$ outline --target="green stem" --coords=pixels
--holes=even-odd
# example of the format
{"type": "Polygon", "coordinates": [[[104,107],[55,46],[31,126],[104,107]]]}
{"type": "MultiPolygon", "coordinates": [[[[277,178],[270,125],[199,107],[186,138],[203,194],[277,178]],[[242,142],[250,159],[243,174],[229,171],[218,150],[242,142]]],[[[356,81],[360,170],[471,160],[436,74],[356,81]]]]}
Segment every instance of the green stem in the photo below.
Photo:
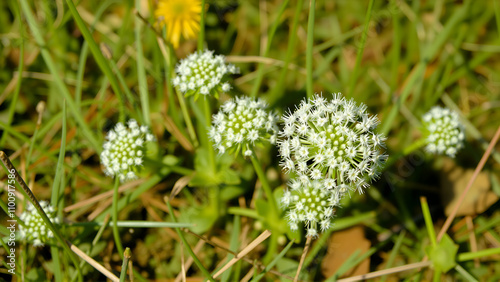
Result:
{"type": "Polygon", "coordinates": [[[120,238],[117,222],[118,222],[118,193],[119,184],[120,182],[118,177],[115,177],[114,189],[112,205],[112,226],[113,234],[116,246],[119,254],[122,259],[123,259],[123,252],[124,252],[122,244],[120,238]]]}
{"type": "MultiPolygon", "coordinates": [[[[215,281],[208,270],[205,268],[199,259],[193,251],[179,228],[175,228],[176,231],[181,240],[188,251],[188,252],[192,258],[195,263],[205,276],[205,277],[211,281],[215,281]]],[[[169,201],[166,202],[172,222],[176,222],[176,219],[171,205],[169,201]]]]}
{"type": "MultiPolygon", "coordinates": [[[[137,74],[139,90],[140,98],[142,107],[143,121],[146,125],[151,126],[150,114],[149,99],[148,87],[146,77],[145,69],[143,59],[143,51],[141,38],[142,32],[142,21],[138,16],[135,21],[135,36],[136,50],[137,74]]],[[[135,8],[140,15],[141,9],[141,0],[135,0],[135,8]]]]}
{"type": "Polygon", "coordinates": [[[437,247],[437,242],[434,228],[431,217],[429,208],[425,197],[421,197],[420,199],[422,208],[422,210],[425,222],[429,237],[431,241],[433,247],[437,247]]]}
{"type": "Polygon", "coordinates": [[[357,54],[356,59],[355,65],[352,73],[350,79],[348,94],[351,98],[353,96],[354,90],[356,84],[357,74],[361,61],[365,45],[368,32],[369,25],[373,8],[374,0],[370,0],[367,13],[365,19],[364,28],[363,32],[361,36],[360,46],[358,46],[357,54]]]}
{"type": "Polygon", "coordinates": [[[315,7],[315,0],[310,0],[310,4],[309,11],[307,31],[306,48],[306,70],[307,74],[306,81],[306,85],[307,97],[311,100],[314,94],[313,85],[313,73],[312,69],[313,61],[313,47],[314,29],[315,7]]]}
{"type": "Polygon", "coordinates": [[[120,275],[120,282],[125,282],[126,280],[126,275],[128,263],[131,256],[131,252],[129,247],[127,247],[123,255],[124,256],[122,264],[122,267],[120,275]]]}
{"type": "Polygon", "coordinates": [[[385,167],[388,168],[392,166],[399,159],[407,156],[419,149],[425,146],[427,142],[425,138],[421,138],[416,141],[408,146],[409,147],[404,148],[402,152],[394,154],[395,155],[390,156],[386,163],[385,167]]]}
{"type": "Polygon", "coordinates": [[[198,147],[200,145],[199,144],[190,115],[189,115],[187,107],[185,101],[184,97],[177,88],[174,91],[176,92],[183,116],[192,142],[193,142],[194,147],[198,147]]]}
{"type": "Polygon", "coordinates": [[[209,101],[207,97],[203,97],[203,106],[205,122],[205,130],[201,133],[203,134],[203,138],[205,138],[205,143],[207,147],[209,159],[210,168],[212,169],[212,173],[215,173],[216,169],[215,160],[215,154],[213,146],[211,141],[208,137],[207,130],[211,125],[211,110],[209,101]]]}
{"type": "Polygon", "coordinates": [[[197,47],[198,51],[203,51],[204,47],[205,23],[205,0],[202,0],[201,2],[201,6],[200,25],[200,29],[198,39],[198,43],[197,47]]]}
{"type": "Polygon", "coordinates": [[[270,238],[270,242],[268,246],[268,248],[264,257],[263,258],[263,263],[267,265],[269,262],[273,260],[276,255],[277,250],[278,246],[278,239],[279,235],[275,233],[273,233],[270,238]]]}
{"type": "Polygon", "coordinates": [[[458,263],[455,267],[455,270],[461,274],[466,280],[466,281],[473,282],[478,282],[478,280],[468,272],[461,266],[458,263]]]}
{"type": "Polygon", "coordinates": [[[439,282],[441,277],[441,270],[437,267],[435,267],[433,277],[433,282],[439,282]]]}
{"type": "Polygon", "coordinates": [[[457,260],[461,262],[470,260],[483,257],[499,254],[500,254],[500,248],[490,248],[492,249],[487,249],[475,252],[471,252],[463,253],[459,254],[457,260]]]}
{"type": "Polygon", "coordinates": [[[257,158],[254,150],[252,148],[252,153],[250,157],[256,173],[262,185],[262,187],[270,203],[272,211],[272,213],[277,219],[278,215],[278,210],[276,202],[271,188],[267,178],[262,168],[261,164],[257,158]]]}

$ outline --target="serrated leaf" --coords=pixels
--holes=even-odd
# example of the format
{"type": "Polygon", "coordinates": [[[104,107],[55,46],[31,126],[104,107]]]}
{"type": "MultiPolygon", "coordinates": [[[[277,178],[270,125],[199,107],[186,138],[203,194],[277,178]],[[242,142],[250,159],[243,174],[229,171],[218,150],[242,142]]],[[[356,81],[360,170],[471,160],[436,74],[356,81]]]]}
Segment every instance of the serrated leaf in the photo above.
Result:
{"type": "Polygon", "coordinates": [[[453,241],[446,233],[442,239],[437,246],[429,246],[426,248],[426,252],[435,267],[446,273],[448,271],[456,266],[456,258],[458,250],[458,246],[453,241]]]}

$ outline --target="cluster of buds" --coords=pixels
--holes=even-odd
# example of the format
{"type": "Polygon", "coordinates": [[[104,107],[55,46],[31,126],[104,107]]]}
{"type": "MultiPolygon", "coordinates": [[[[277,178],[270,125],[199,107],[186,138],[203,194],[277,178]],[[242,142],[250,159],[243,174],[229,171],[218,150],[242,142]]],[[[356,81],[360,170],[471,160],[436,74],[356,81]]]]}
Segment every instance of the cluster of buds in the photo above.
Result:
{"type": "Polygon", "coordinates": [[[254,99],[247,97],[230,99],[222,105],[221,110],[213,116],[213,124],[209,131],[209,137],[213,142],[215,147],[221,154],[227,152],[238,154],[241,150],[245,156],[250,156],[255,145],[264,141],[268,141],[275,145],[278,130],[277,125],[277,115],[267,111],[267,105],[262,99],[254,99]]]}
{"type": "Polygon", "coordinates": [[[440,154],[445,154],[451,157],[455,157],[456,154],[464,145],[465,136],[464,131],[464,126],[460,123],[459,118],[457,113],[452,111],[448,108],[434,107],[422,117],[424,127],[426,142],[427,143],[426,150],[431,153],[440,154]]]}
{"type": "MultiPolygon", "coordinates": [[[[24,222],[24,225],[20,225],[19,232],[20,238],[33,243],[34,247],[44,246],[50,239],[54,237],[53,233],[46,225],[41,216],[35,207],[30,203],[29,203],[25,211],[21,214],[19,218],[24,222]]],[[[59,224],[59,218],[57,217],[55,209],[46,201],[40,201],[40,205],[47,215],[51,222],[55,224],[59,224]]]]}
{"type": "Polygon", "coordinates": [[[220,55],[214,56],[212,51],[208,51],[202,52],[198,52],[191,54],[186,58],[180,61],[175,70],[177,75],[173,80],[173,85],[179,89],[185,96],[195,95],[195,99],[200,95],[210,95],[218,98],[219,94],[228,92],[231,88],[230,84],[223,78],[228,74],[234,74],[239,73],[239,69],[231,64],[226,64],[224,55],[220,55]]]}
{"type": "MultiPolygon", "coordinates": [[[[294,112],[289,112],[283,116],[284,128],[280,133],[279,150],[282,160],[280,164],[285,172],[293,173],[299,181],[292,181],[293,185],[301,184],[304,189],[309,189],[312,181],[331,201],[325,203],[333,203],[337,205],[341,197],[350,190],[358,190],[361,194],[365,188],[369,187],[368,183],[377,178],[384,164],[387,157],[383,152],[385,137],[374,132],[379,122],[376,116],[369,116],[366,111],[367,107],[363,103],[359,106],[352,100],[347,100],[339,93],[333,95],[333,99],[329,101],[317,94],[311,100],[303,100],[294,112]]],[[[315,225],[308,221],[306,225],[308,229],[308,234],[314,234],[315,225]]],[[[291,227],[297,223],[289,218],[291,227]]],[[[327,225],[321,224],[321,231],[327,225]]],[[[296,197],[291,199],[300,199],[296,197]]]]}
{"type": "Polygon", "coordinates": [[[107,135],[107,142],[105,142],[103,146],[104,150],[101,154],[101,162],[104,167],[104,171],[107,176],[118,177],[121,182],[132,180],[138,177],[136,174],[143,163],[143,159],[146,151],[146,142],[154,140],[154,136],[150,133],[148,126],[139,126],[135,120],[131,119],[127,124],[117,123],[114,129],[110,130],[107,135]]]}

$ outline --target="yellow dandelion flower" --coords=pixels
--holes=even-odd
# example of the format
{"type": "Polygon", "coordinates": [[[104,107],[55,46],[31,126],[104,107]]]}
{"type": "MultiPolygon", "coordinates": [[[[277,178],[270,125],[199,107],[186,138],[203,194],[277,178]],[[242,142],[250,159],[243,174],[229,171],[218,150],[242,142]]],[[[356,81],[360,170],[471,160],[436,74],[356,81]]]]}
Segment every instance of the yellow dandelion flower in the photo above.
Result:
{"type": "Polygon", "coordinates": [[[166,39],[171,42],[174,48],[178,48],[181,35],[185,39],[195,39],[200,28],[201,10],[201,0],[159,0],[158,5],[155,11],[155,16],[161,24],[166,27],[166,39]]]}

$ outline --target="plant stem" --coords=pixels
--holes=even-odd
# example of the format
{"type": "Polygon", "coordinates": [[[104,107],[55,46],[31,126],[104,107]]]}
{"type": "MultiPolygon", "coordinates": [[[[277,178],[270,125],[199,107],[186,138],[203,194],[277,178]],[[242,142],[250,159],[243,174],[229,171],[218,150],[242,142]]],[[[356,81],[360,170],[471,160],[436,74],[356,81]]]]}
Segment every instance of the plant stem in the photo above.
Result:
{"type": "Polygon", "coordinates": [[[119,183],[119,178],[115,177],[114,189],[112,205],[112,226],[113,234],[116,246],[119,254],[122,259],[123,259],[123,251],[124,253],[123,247],[121,243],[117,222],[118,220],[118,197],[119,191],[118,193],[119,183]]]}
{"type": "Polygon", "coordinates": [[[426,198],[424,197],[420,197],[420,200],[423,214],[425,222],[429,237],[431,241],[433,247],[436,247],[437,245],[436,237],[433,224],[426,198]]]}
{"type": "Polygon", "coordinates": [[[198,39],[198,43],[197,47],[198,51],[203,51],[204,46],[205,24],[205,0],[202,0],[201,2],[201,6],[200,25],[200,29],[198,39]]]}
{"type": "Polygon", "coordinates": [[[208,137],[207,130],[211,125],[211,110],[209,101],[207,97],[203,97],[203,106],[205,122],[204,130],[202,132],[203,138],[205,139],[205,143],[207,147],[211,172],[214,173],[216,172],[215,158],[215,154],[213,146],[211,141],[208,137]]]}
{"type": "MultiPolygon", "coordinates": [[[[143,121],[146,125],[151,126],[150,114],[149,99],[148,87],[146,77],[145,69],[143,59],[143,51],[141,38],[142,34],[142,23],[141,19],[137,17],[135,21],[135,39],[137,54],[136,52],[137,73],[139,92],[142,107],[143,121]]],[[[135,0],[135,8],[140,15],[141,9],[141,0],[135,0]]]]}
{"type": "Polygon", "coordinates": [[[127,247],[123,255],[124,256],[123,258],[122,267],[120,275],[120,282],[125,282],[126,280],[126,275],[128,263],[131,257],[131,252],[129,247],[127,247]]]}
{"type": "Polygon", "coordinates": [[[259,161],[256,156],[255,152],[252,148],[252,153],[250,157],[256,173],[262,185],[262,187],[270,203],[272,211],[272,214],[277,217],[278,213],[278,210],[271,187],[259,161]]]}
{"type": "Polygon", "coordinates": [[[421,138],[416,141],[405,148],[403,150],[401,153],[397,153],[394,155],[390,156],[386,163],[385,167],[388,168],[392,166],[399,159],[407,156],[419,149],[425,146],[427,142],[425,138],[421,138]]]}
{"type": "Polygon", "coordinates": [[[306,81],[306,91],[308,99],[312,99],[314,94],[313,85],[313,73],[312,69],[313,59],[313,47],[314,29],[315,7],[315,0],[310,0],[310,4],[309,11],[307,31],[306,48],[306,70],[307,74],[306,81]]]}
{"type": "Polygon", "coordinates": [[[489,256],[497,254],[500,254],[500,248],[489,248],[491,249],[487,249],[475,252],[471,252],[463,253],[459,254],[457,260],[461,262],[471,260],[478,258],[489,256]]]}

